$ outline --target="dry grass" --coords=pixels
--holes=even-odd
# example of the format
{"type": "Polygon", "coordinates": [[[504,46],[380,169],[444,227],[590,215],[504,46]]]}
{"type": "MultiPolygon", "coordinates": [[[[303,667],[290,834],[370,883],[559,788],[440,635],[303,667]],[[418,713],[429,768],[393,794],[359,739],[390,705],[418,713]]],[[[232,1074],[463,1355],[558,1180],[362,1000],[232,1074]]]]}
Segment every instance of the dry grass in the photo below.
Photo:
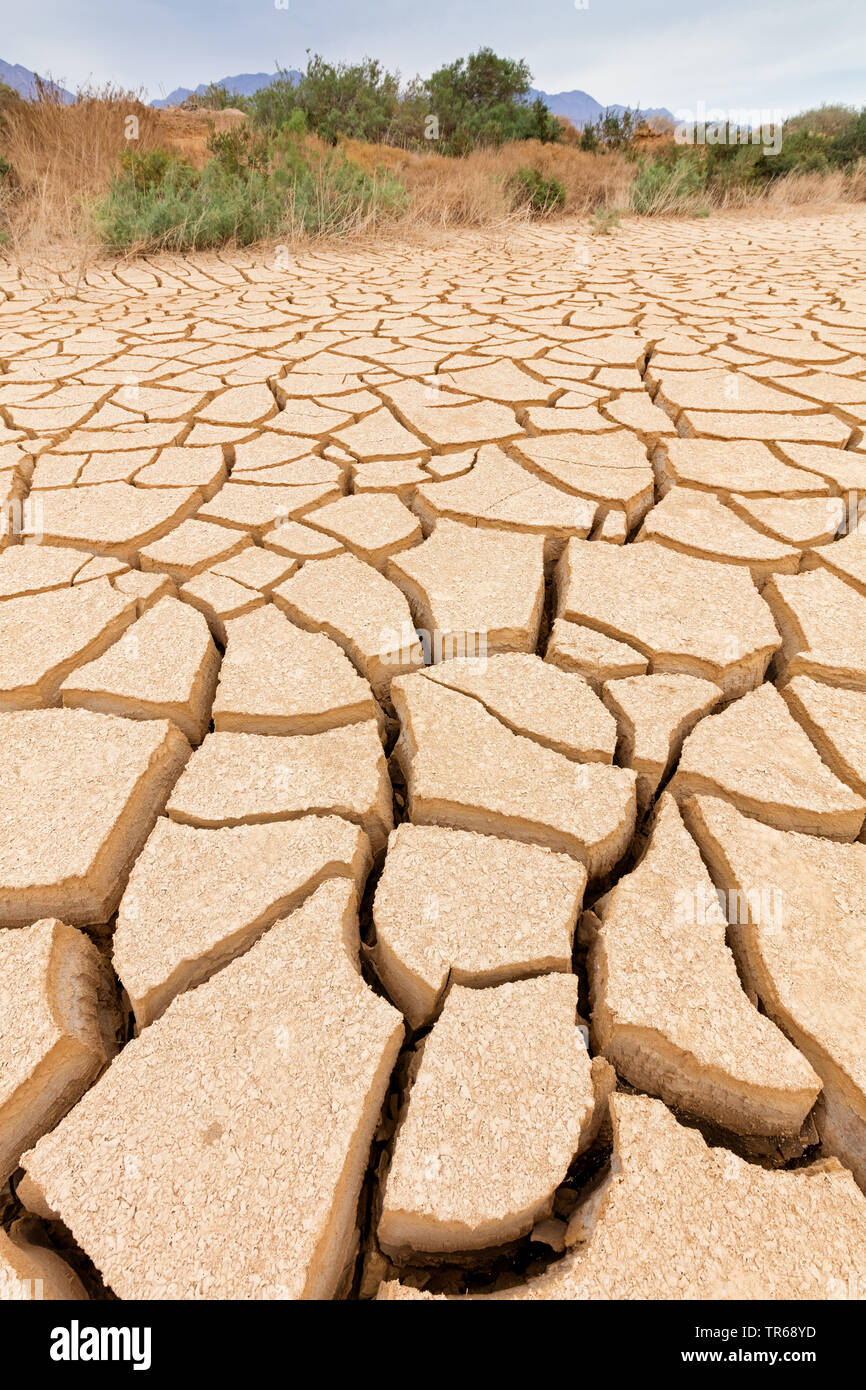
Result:
{"type": "Polygon", "coordinates": [[[370,172],[380,165],[399,175],[407,187],[409,198],[407,221],[432,226],[464,225],[483,226],[503,220],[511,215],[511,202],[506,191],[507,180],[522,166],[535,166],[547,177],[557,177],[566,189],[565,214],[583,214],[600,207],[624,205],[632,166],[615,154],[595,156],[566,145],[552,145],[534,141],[512,143],[496,149],[477,150],[459,160],[436,154],[419,154],[390,146],[365,144],[349,139],[342,144],[346,154],[370,172]]]}
{"type": "Polygon", "coordinates": [[[739,203],[732,199],[726,206],[753,206],[771,212],[806,206],[812,208],[829,207],[843,203],[854,203],[866,200],[866,163],[861,162],[852,173],[846,174],[839,170],[822,173],[818,172],[790,173],[774,181],[758,194],[753,193],[748,201],[739,203]]]}
{"type": "MultiPolygon", "coordinates": [[[[12,102],[0,112],[0,149],[12,165],[13,177],[0,183],[0,227],[5,233],[5,251],[21,264],[32,264],[60,249],[82,269],[101,253],[88,210],[90,203],[104,195],[127,140],[129,117],[138,120],[136,149],[165,147],[201,168],[209,156],[207,144],[209,133],[244,121],[238,111],[157,111],[143,104],[138,93],[109,88],[80,91],[72,104],[64,104],[46,88],[31,102],[12,102]]],[[[407,208],[399,223],[401,235],[462,227],[503,228],[526,219],[526,212],[514,211],[507,190],[508,179],[522,166],[534,166],[566,187],[565,215],[581,215],[627,208],[636,166],[617,153],[590,154],[569,143],[546,145],[533,140],[474,152],[461,159],[350,140],[341,142],[344,153],[371,174],[379,167],[400,177],[408,192],[407,208]]],[[[659,189],[659,205],[646,208],[656,215],[690,215],[702,208],[741,210],[751,208],[764,215],[866,199],[866,165],[852,174],[790,174],[761,189],[737,187],[714,194],[703,191],[678,198],[669,190],[659,189]]],[[[306,239],[287,211],[288,240],[306,239]]],[[[658,149],[670,139],[669,133],[655,135],[658,149]]],[[[353,230],[373,233],[365,224],[353,230]]]]}
{"type": "Polygon", "coordinates": [[[48,89],[42,88],[35,100],[10,105],[3,113],[2,149],[14,172],[12,187],[6,192],[5,221],[10,246],[17,260],[39,256],[48,248],[58,245],[79,247],[84,258],[97,250],[87,215],[87,202],[104,193],[122,150],[127,146],[128,119],[133,116],[138,122],[137,148],[152,148],[157,142],[158,114],[143,103],[138,94],[108,87],[99,91],[81,90],[72,104],[65,104],[48,89]]]}

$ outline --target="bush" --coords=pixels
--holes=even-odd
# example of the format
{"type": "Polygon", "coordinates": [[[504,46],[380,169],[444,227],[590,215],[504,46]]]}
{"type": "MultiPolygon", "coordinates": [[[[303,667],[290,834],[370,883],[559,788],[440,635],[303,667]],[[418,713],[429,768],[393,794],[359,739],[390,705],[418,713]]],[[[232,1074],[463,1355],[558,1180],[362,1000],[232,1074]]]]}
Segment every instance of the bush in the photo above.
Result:
{"type": "Polygon", "coordinates": [[[295,123],[273,144],[258,132],[242,129],[211,136],[212,158],[199,173],[187,162],[158,151],[125,152],[106,197],[93,208],[94,220],[102,243],[110,252],[162,247],[177,251],[202,249],[232,242],[245,245],[287,232],[341,234],[358,225],[401,213],[405,205],[405,188],[394,175],[368,174],[343,155],[305,140],[295,123]]]}
{"type": "Polygon", "coordinates": [[[204,93],[198,97],[198,104],[202,107],[217,110],[222,110],[232,105],[231,95],[223,85],[211,83],[206,86],[204,93]]]}
{"type": "Polygon", "coordinates": [[[543,217],[565,204],[566,190],[561,181],[554,177],[546,178],[538,168],[522,166],[508,179],[506,186],[514,207],[528,208],[532,216],[543,217]]]}
{"type": "Polygon", "coordinates": [[[254,172],[267,174],[271,159],[271,143],[269,137],[245,124],[220,132],[212,131],[207,141],[207,147],[225,174],[242,181],[254,172]]]}
{"type": "Polygon", "coordinates": [[[297,82],[283,69],[271,87],[261,89],[249,99],[248,107],[257,125],[276,132],[287,126],[295,113],[302,112],[307,128],[331,145],[335,145],[340,136],[376,143],[384,139],[397,116],[399,104],[399,78],[385,70],[378,61],[366,58],[358,64],[329,63],[319,55],[313,55],[308,62],[306,71],[297,82]]]}
{"type": "Polygon", "coordinates": [[[834,136],[831,146],[831,156],[835,162],[844,165],[853,165],[866,156],[866,106],[858,113],[853,113],[844,127],[834,136]]]}
{"type": "Polygon", "coordinates": [[[639,161],[638,171],[629,188],[629,202],[632,212],[644,215],[661,215],[694,210],[698,200],[704,189],[704,173],[697,160],[687,155],[681,155],[671,162],[665,160],[639,161]]]}
{"type": "Polygon", "coordinates": [[[617,150],[630,147],[634,140],[637,122],[635,113],[627,108],[620,113],[608,109],[600,116],[597,125],[599,143],[606,148],[617,150]]]}
{"type": "Polygon", "coordinates": [[[295,130],[287,129],[276,144],[273,174],[273,184],[290,215],[292,231],[311,233],[344,233],[365,222],[372,224],[400,214],[406,209],[406,188],[398,177],[379,168],[371,175],[340,151],[330,150],[319,152],[301,139],[295,130]]]}
{"type": "Polygon", "coordinates": [[[283,69],[275,81],[246,100],[238,99],[259,128],[276,133],[285,128],[297,112],[303,113],[307,129],[333,146],[342,138],[374,143],[397,143],[429,151],[427,121],[434,116],[437,124],[436,149],[443,154],[460,155],[480,146],[498,146],[512,140],[537,139],[545,143],[560,140],[561,126],[539,97],[529,102],[530,73],[525,63],[499,57],[486,47],[435,72],[426,81],[416,78],[401,91],[398,74],[388,72],[378,61],[368,58],[357,64],[328,63],[319,55],[310,56],[306,70],[296,81],[283,69]]]}
{"type": "Polygon", "coordinates": [[[582,151],[589,153],[597,153],[599,146],[599,139],[595,126],[591,124],[586,124],[581,132],[579,144],[582,151]]]}
{"type": "Polygon", "coordinates": [[[303,119],[303,112],[298,100],[298,88],[293,79],[286,70],[278,68],[278,75],[268,86],[261,88],[250,97],[238,101],[238,105],[245,109],[258,127],[275,132],[287,125],[296,111],[300,111],[303,119]]]}
{"type": "Polygon", "coordinates": [[[620,210],[616,208],[600,208],[591,214],[589,220],[592,235],[609,235],[612,230],[619,227],[621,216],[620,210]]]}
{"type": "Polygon", "coordinates": [[[109,193],[96,210],[96,225],[105,248],[116,253],[135,247],[164,247],[179,251],[201,249],[231,242],[246,244],[266,238],[279,224],[282,209],[265,176],[255,171],[243,182],[226,173],[217,160],[211,160],[200,173],[183,160],[171,158],[159,180],[142,187],[130,175],[121,173],[112,183],[109,193]]]}
{"type": "Polygon", "coordinates": [[[119,162],[122,173],[127,182],[139,193],[144,193],[160,185],[166,173],[172,157],[167,150],[158,147],[152,150],[142,151],[130,146],[121,153],[119,162]]]}
{"type": "Polygon", "coordinates": [[[423,84],[430,112],[437,117],[439,128],[439,149],[446,154],[461,155],[478,146],[497,146],[509,141],[531,139],[553,142],[560,138],[560,126],[540,98],[528,103],[531,76],[526,63],[498,57],[487,47],[439,69],[423,84]]]}

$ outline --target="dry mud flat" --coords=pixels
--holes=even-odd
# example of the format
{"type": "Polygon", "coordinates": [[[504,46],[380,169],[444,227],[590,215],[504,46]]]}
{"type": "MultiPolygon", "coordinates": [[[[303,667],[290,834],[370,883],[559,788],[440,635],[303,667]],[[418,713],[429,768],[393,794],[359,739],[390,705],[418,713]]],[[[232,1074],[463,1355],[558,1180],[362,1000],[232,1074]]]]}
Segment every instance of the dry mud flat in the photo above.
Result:
{"type": "Polygon", "coordinates": [[[850,211],[794,219],[630,224],[616,238],[591,240],[577,224],[432,246],[309,252],[281,271],[254,253],[147,260],[74,277],[0,268],[0,1042],[0,1295],[14,1297],[39,1278],[48,1297],[195,1298],[832,1298],[850,1295],[866,1262],[866,536],[866,214],[850,211]]]}

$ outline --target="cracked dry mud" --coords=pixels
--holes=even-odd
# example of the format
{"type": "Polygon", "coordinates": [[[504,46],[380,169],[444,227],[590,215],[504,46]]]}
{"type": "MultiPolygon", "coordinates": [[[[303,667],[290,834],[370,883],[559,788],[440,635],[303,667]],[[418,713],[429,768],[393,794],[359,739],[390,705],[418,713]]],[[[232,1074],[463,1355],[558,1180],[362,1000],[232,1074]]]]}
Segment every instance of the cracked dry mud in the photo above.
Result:
{"type": "Polygon", "coordinates": [[[146,259],[73,276],[0,267],[0,1159],[0,1298],[39,1278],[47,1298],[789,1298],[849,1296],[866,1261],[866,539],[866,213],[850,211],[778,221],[636,222],[590,244],[577,223],[414,246],[308,251],[279,273],[254,252],[146,259]]]}

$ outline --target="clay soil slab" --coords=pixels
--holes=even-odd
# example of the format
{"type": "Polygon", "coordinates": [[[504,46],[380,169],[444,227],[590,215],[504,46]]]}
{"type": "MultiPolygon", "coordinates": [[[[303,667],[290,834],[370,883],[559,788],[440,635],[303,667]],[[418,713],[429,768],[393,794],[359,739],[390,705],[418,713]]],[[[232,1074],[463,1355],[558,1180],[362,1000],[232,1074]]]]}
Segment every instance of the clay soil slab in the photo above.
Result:
{"type": "Polygon", "coordinates": [[[127,991],[140,1029],[154,1021],[177,994],[199,983],[251,945],[278,918],[294,908],[326,878],[345,875],[361,886],[370,863],[369,842],[359,827],[333,816],[309,816],[291,821],[203,830],[160,818],[135,865],[120,904],[114,940],[114,968],[127,991]]]}
{"type": "Polygon", "coordinates": [[[794,830],[839,840],[855,840],[866,816],[866,802],[835,776],[791,714],[780,693],[769,683],[735,701],[720,713],[707,716],[687,738],[670,788],[679,801],[697,792],[724,798],[747,814],[785,830],[794,830]]]}
{"type": "Polygon", "coordinates": [[[0,922],[7,926],[20,926],[42,917],[57,916],[75,925],[107,923],[119,900],[130,869],[191,750],[184,736],[169,721],[134,721],[88,711],[55,709],[0,714],[0,729],[6,769],[0,788],[0,820],[5,827],[0,847],[0,922]]]}
{"type": "Polygon", "coordinates": [[[424,629],[439,652],[433,659],[474,654],[482,640],[487,654],[499,651],[535,651],[544,597],[544,537],[470,527],[443,519],[424,543],[388,562],[387,576],[405,592],[418,627],[424,629]]]}
{"type": "Polygon", "coordinates": [[[0,1050],[3,1060],[0,1087],[0,1176],[5,1181],[19,1165],[20,1155],[55,1125],[94,1080],[116,1049],[115,1030],[120,1021],[114,1008],[114,983],[103,955],[83,933],[56,919],[45,919],[21,930],[0,930],[0,1050]]]}
{"type": "Polygon", "coordinates": [[[136,617],[136,601],[113,590],[106,578],[91,583],[8,600],[0,606],[0,710],[32,708],[58,704],[61,683],[74,668],[95,658],[110,647],[136,617]]]}
{"type": "Polygon", "coordinates": [[[597,629],[607,636],[635,647],[649,659],[652,671],[696,675],[716,682],[730,697],[759,685],[781,640],[769,610],[744,569],[683,555],[651,542],[618,548],[571,540],[558,567],[559,617],[597,629]]]}
{"type": "Polygon", "coordinates": [[[392,685],[392,696],[400,719],[401,735],[395,752],[407,778],[410,817],[414,822],[451,826],[543,844],[578,858],[593,877],[606,873],[624,852],[634,827],[636,802],[633,772],[596,763],[579,764],[506,728],[474,699],[443,687],[420,674],[401,678],[392,685]]]}
{"type": "Polygon", "coordinates": [[[171,795],[166,811],[173,820],[194,826],[214,828],[292,818],[311,813],[340,815],[365,827],[375,853],[383,847],[392,825],[391,788],[377,724],[371,720],[315,734],[290,737],[225,732],[210,734],[188,764],[171,795]]]}
{"type": "Polygon", "coordinates": [[[357,1202],[372,1136],[404,1030],[398,1013],[366,987],[347,951],[358,930],[351,884],[324,884],[309,902],[267,934],[251,951],[204,985],[175,1001],[164,1017],[133,1041],[73,1112],[27,1156],[27,1183],[33,1195],[62,1218],[118,1297],[130,1299],[328,1299],[342,1292],[350,1275],[357,1202]],[[166,1201],[176,1214],[167,1222],[166,1201]]]}
{"type": "Polygon", "coordinates": [[[465,831],[404,823],[391,834],[384,870],[378,884],[373,909],[376,931],[375,966],[394,1000],[415,1028],[430,1020],[443,993],[453,984],[480,987],[551,971],[570,972],[573,936],[586,882],[586,869],[569,857],[538,846],[465,831]]]}
{"type": "Polygon", "coordinates": [[[361,678],[343,651],[324,634],[301,631],[271,604],[226,623],[227,643],[213,709],[214,729],[274,734],[310,733],[372,718],[381,719],[381,711],[367,682],[361,678]]]}
{"type": "Polygon", "coordinates": [[[520,1236],[551,1211],[555,1192],[579,1147],[581,1132],[591,1117],[594,1100],[587,1049],[575,1023],[578,983],[573,976],[555,974],[480,990],[454,987],[424,1047],[395,1144],[384,1193],[377,1238],[386,1251],[478,1249],[520,1236]]]}
{"type": "Polygon", "coordinates": [[[649,846],[637,868],[619,882],[595,909],[603,924],[590,949],[590,976],[593,1042],[631,1085],[662,1097],[669,1105],[739,1133],[777,1135],[798,1133],[821,1088],[818,1077],[782,1034],[745,996],[725,937],[727,923],[696,845],[685,829],[673,798],[662,797],[649,846]]]}
{"type": "Polygon", "coordinates": [[[210,720],[210,712],[220,660],[204,618],[188,605],[168,596],[153,606],[102,657],[76,669],[60,688],[64,706],[79,707],[136,718],[172,719],[193,745],[201,742],[210,720]]]}

